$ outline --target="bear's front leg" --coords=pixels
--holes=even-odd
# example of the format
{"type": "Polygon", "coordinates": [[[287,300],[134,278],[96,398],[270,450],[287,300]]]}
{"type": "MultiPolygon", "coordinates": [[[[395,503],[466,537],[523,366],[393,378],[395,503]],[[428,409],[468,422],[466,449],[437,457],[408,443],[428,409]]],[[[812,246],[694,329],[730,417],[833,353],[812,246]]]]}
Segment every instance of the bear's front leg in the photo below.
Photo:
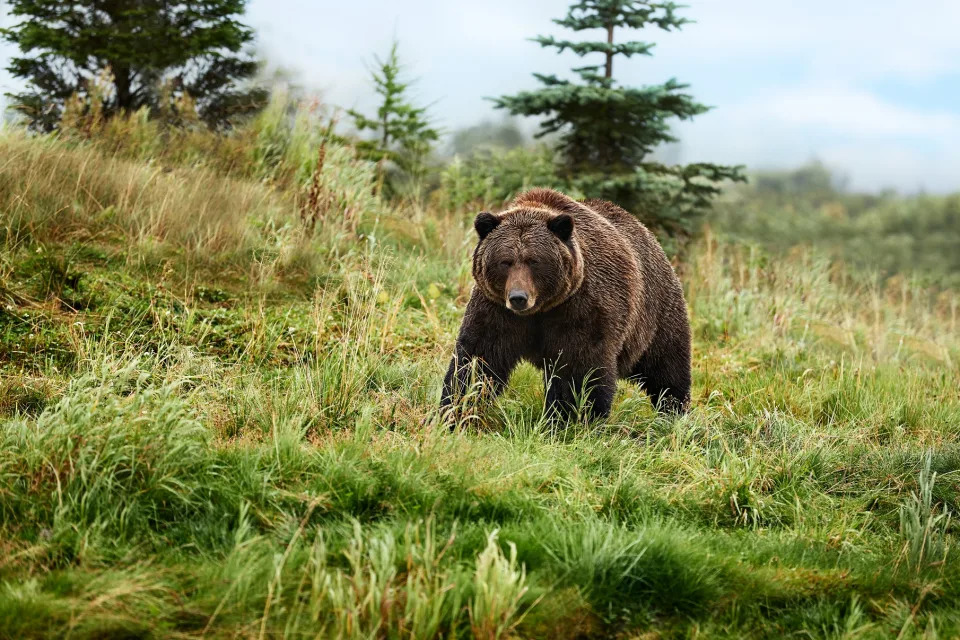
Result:
{"type": "Polygon", "coordinates": [[[476,373],[478,378],[482,379],[494,396],[498,394],[509,376],[510,371],[504,364],[491,361],[479,354],[465,347],[459,340],[444,379],[441,408],[447,407],[461,400],[466,393],[470,384],[471,379],[476,373]]]}
{"type": "Polygon", "coordinates": [[[562,419],[568,419],[578,414],[582,408],[590,419],[601,419],[609,416],[616,388],[616,362],[614,358],[603,359],[603,363],[591,367],[583,361],[572,362],[561,358],[554,366],[545,368],[546,386],[546,413],[550,416],[556,416],[562,419]]]}
{"type": "Polygon", "coordinates": [[[498,323],[496,318],[503,313],[500,309],[483,309],[484,301],[476,299],[476,293],[468,305],[451,361],[444,380],[441,409],[459,403],[467,392],[474,374],[485,382],[490,392],[495,396],[500,392],[520,358],[521,351],[517,342],[521,336],[498,323]]]}

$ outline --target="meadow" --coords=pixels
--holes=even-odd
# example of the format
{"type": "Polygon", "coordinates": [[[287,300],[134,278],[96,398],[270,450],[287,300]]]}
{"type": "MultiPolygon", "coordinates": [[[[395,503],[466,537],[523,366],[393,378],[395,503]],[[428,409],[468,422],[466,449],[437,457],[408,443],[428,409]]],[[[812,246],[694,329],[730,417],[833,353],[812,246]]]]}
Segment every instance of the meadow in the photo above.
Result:
{"type": "Polygon", "coordinates": [[[621,385],[610,420],[556,425],[543,419],[543,387],[535,369],[522,366],[498,401],[474,403],[451,433],[438,414],[439,387],[471,286],[472,219],[482,202],[450,195],[449,178],[429,199],[375,197],[376,169],[330,135],[320,114],[305,112],[293,121],[277,103],[248,127],[225,137],[195,129],[167,130],[141,116],[67,123],[59,136],[31,136],[10,127],[0,137],[0,638],[436,638],[744,638],[947,638],[960,636],[960,568],[955,547],[960,499],[960,296],[905,276],[878,278],[801,247],[777,254],[707,231],[675,260],[685,288],[695,337],[693,410],[683,417],[659,417],[637,388],[621,385]]]}

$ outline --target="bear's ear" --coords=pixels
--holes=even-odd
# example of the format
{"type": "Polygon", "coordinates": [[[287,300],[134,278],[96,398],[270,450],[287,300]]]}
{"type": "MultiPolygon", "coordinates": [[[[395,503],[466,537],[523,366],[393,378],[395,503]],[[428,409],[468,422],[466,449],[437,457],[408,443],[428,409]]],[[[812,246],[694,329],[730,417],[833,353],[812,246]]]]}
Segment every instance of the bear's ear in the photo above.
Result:
{"type": "Polygon", "coordinates": [[[496,216],[489,212],[484,211],[484,212],[479,213],[475,219],[474,227],[481,241],[500,224],[500,219],[496,216]]]}
{"type": "Polygon", "coordinates": [[[573,218],[568,214],[561,214],[554,217],[547,223],[548,229],[558,237],[561,241],[565,242],[569,240],[573,231],[573,218]]]}

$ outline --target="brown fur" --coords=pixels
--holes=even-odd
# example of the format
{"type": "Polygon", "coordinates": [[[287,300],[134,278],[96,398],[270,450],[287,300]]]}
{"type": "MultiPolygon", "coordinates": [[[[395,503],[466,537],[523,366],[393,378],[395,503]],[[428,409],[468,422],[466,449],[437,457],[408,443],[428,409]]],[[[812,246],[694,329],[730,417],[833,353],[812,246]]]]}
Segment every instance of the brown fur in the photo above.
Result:
{"type": "Polygon", "coordinates": [[[612,203],[601,200],[576,201],[554,190],[534,189],[518,196],[507,210],[499,214],[481,213],[474,224],[480,237],[473,259],[473,273],[476,285],[466,310],[453,358],[444,383],[443,405],[451,404],[464,393],[470,374],[470,362],[475,359],[497,392],[520,361],[525,359],[547,373],[547,410],[568,413],[575,407],[575,396],[586,382],[591,414],[604,417],[609,413],[618,377],[638,382],[661,410],[683,411],[688,407],[690,384],[690,331],[681,285],[656,239],[635,217],[612,203]],[[516,310],[510,306],[510,295],[522,293],[529,307],[516,310]]]}

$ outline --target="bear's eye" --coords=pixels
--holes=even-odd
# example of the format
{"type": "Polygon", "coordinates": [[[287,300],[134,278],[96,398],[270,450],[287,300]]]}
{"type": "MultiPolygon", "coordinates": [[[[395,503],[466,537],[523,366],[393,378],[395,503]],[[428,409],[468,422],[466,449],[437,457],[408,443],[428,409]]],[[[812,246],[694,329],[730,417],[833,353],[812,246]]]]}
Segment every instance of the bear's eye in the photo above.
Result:
{"type": "Polygon", "coordinates": [[[532,259],[532,258],[527,260],[527,264],[530,266],[537,266],[540,262],[536,259],[532,259]]]}
{"type": "Polygon", "coordinates": [[[500,262],[500,266],[504,268],[508,268],[512,266],[513,266],[513,261],[509,260],[503,260],[500,262]]]}

